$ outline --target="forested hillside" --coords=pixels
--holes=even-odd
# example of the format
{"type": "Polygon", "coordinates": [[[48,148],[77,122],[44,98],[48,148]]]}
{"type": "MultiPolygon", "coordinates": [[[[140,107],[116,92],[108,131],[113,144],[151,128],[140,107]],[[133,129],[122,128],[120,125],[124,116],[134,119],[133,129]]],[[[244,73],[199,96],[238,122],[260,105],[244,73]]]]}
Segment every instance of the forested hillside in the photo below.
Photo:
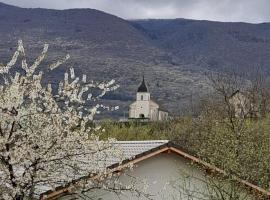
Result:
{"type": "Polygon", "coordinates": [[[104,101],[110,105],[119,105],[120,109],[116,112],[110,113],[104,113],[104,116],[118,118],[123,116],[128,110],[128,105],[135,99],[135,93],[143,74],[146,77],[152,96],[173,114],[177,115],[190,111],[191,105],[196,103],[198,99],[209,92],[209,87],[205,75],[213,71],[224,73],[228,71],[247,72],[259,67],[267,74],[269,70],[270,59],[269,55],[270,45],[270,24],[226,23],[180,19],[170,20],[151,20],[129,21],[97,10],[89,9],[56,10],[44,9],[28,9],[15,7],[0,3],[0,52],[1,62],[7,62],[12,54],[18,39],[23,39],[27,49],[30,61],[41,51],[40,44],[49,43],[50,53],[47,58],[47,63],[68,53],[72,56],[67,64],[52,74],[48,72],[48,81],[56,82],[66,66],[74,66],[76,73],[83,73],[95,80],[104,80],[115,79],[121,86],[119,90],[104,97],[104,101]]]}

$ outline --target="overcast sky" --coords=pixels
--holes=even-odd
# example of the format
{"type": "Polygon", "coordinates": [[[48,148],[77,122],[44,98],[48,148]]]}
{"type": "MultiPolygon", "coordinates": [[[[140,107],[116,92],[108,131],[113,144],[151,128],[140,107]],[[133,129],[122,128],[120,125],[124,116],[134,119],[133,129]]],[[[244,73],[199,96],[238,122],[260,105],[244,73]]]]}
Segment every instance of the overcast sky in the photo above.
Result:
{"type": "Polygon", "coordinates": [[[270,22],[270,0],[0,0],[2,2],[23,7],[30,7],[34,8],[38,7],[45,8],[61,9],[74,8],[94,8],[127,19],[157,18],[180,18],[199,19],[221,21],[239,21],[256,23],[265,22],[270,22]]]}

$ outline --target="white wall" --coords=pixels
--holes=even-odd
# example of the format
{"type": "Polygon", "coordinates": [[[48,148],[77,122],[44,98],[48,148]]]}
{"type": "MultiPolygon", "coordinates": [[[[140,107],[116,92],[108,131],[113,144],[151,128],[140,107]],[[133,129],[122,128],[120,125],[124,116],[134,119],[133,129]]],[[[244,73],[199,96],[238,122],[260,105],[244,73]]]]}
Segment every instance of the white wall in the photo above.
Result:
{"type": "Polygon", "coordinates": [[[135,118],[136,114],[136,102],[133,102],[129,107],[129,118],[135,118]]]}
{"type": "Polygon", "coordinates": [[[159,110],[159,115],[158,120],[163,121],[169,120],[168,119],[168,112],[160,111],[159,110]]]}
{"type": "Polygon", "coordinates": [[[148,92],[137,92],[136,96],[136,100],[139,101],[150,101],[150,93],[148,92]]]}
{"type": "Polygon", "coordinates": [[[141,118],[141,115],[144,115],[144,118],[150,118],[149,101],[137,101],[136,104],[135,114],[135,118],[141,118]]]}
{"type": "MultiPolygon", "coordinates": [[[[190,165],[185,159],[173,153],[164,153],[148,159],[138,164],[133,171],[129,171],[126,175],[122,175],[120,180],[125,183],[131,182],[129,176],[137,177],[137,186],[142,192],[144,189],[144,184],[141,183],[141,181],[145,183],[146,187],[146,193],[152,195],[151,198],[155,200],[179,199],[183,200],[191,198],[186,195],[191,191],[202,191],[204,187],[204,183],[194,178],[186,178],[187,176],[191,177],[195,177],[200,179],[204,179],[204,173],[199,170],[195,167],[190,165]]],[[[125,196],[129,198],[121,198],[124,199],[147,199],[142,197],[137,197],[134,193],[133,195],[129,193],[125,196]]],[[[110,194],[107,199],[114,199],[110,194]]]]}
{"type": "Polygon", "coordinates": [[[136,106],[134,111],[131,112],[134,112],[134,115],[132,115],[132,118],[140,118],[141,115],[144,115],[144,118],[150,118],[150,93],[144,92],[139,92],[137,93],[136,102],[136,106]]]}

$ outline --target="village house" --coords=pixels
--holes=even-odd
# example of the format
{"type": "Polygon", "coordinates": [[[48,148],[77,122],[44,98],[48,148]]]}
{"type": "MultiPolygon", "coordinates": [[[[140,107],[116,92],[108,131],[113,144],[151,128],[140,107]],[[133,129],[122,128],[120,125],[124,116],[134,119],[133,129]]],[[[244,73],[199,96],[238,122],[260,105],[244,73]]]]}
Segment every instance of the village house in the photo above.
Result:
{"type": "Polygon", "coordinates": [[[246,98],[244,94],[243,94],[238,90],[237,90],[230,96],[229,101],[229,102],[232,106],[234,110],[235,116],[235,117],[242,118],[243,118],[249,114],[251,105],[247,98],[246,98]]]}
{"type": "MultiPolygon", "coordinates": [[[[141,191],[150,195],[151,199],[158,200],[173,199],[190,200],[209,199],[210,195],[213,195],[213,190],[209,189],[208,181],[219,180],[214,178],[227,173],[222,170],[205,162],[194,156],[186,152],[177,145],[167,140],[152,140],[150,141],[119,141],[114,143],[124,152],[126,159],[120,163],[112,158],[108,159],[108,169],[119,177],[119,182],[125,185],[135,184],[136,188],[141,191]],[[133,169],[128,168],[133,165],[133,169]],[[134,177],[136,181],[134,182],[134,177]]],[[[270,199],[270,192],[253,184],[239,178],[235,176],[234,180],[239,186],[238,190],[235,189],[240,199],[258,200],[261,199],[270,199]]],[[[126,199],[133,200],[140,199],[147,200],[143,195],[139,196],[129,191],[123,191],[120,195],[101,189],[92,191],[87,195],[93,199],[112,200],[126,199]]],[[[51,191],[44,193],[41,199],[46,200],[58,199],[65,200],[70,200],[74,198],[83,199],[78,196],[68,195],[70,190],[68,186],[63,186],[51,191]]],[[[219,192],[224,191],[221,187],[219,192]]]]}
{"type": "MultiPolygon", "coordinates": [[[[232,106],[235,116],[235,117],[239,118],[254,117],[259,117],[260,115],[259,109],[259,105],[256,104],[256,101],[254,103],[254,101],[252,102],[250,98],[248,98],[247,94],[244,93],[239,90],[237,90],[230,96],[229,101],[229,102],[232,106]]],[[[255,100],[260,101],[262,99],[256,99],[255,100]]]]}
{"type": "Polygon", "coordinates": [[[136,96],[136,101],[132,103],[129,107],[129,119],[135,119],[153,121],[163,121],[168,120],[169,116],[168,112],[163,109],[161,109],[160,105],[151,99],[151,96],[148,88],[143,77],[142,83],[141,84],[138,88],[136,96]]]}

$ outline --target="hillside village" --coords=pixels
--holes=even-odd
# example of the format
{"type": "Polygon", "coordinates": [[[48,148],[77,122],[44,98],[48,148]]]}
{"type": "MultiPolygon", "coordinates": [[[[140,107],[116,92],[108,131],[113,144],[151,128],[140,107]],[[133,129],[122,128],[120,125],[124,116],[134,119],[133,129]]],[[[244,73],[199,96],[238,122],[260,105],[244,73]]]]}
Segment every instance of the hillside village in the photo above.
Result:
{"type": "Polygon", "coordinates": [[[128,20],[94,9],[72,9],[62,10],[38,8],[22,8],[0,2],[0,28],[0,49],[0,200],[119,200],[246,200],[270,200],[270,84],[267,63],[270,63],[268,54],[260,54],[257,50],[268,52],[269,46],[268,23],[256,24],[206,21],[182,19],[158,19],[128,20]],[[255,69],[253,63],[262,66],[255,69]],[[227,65],[238,65],[234,69],[227,65]]]}

